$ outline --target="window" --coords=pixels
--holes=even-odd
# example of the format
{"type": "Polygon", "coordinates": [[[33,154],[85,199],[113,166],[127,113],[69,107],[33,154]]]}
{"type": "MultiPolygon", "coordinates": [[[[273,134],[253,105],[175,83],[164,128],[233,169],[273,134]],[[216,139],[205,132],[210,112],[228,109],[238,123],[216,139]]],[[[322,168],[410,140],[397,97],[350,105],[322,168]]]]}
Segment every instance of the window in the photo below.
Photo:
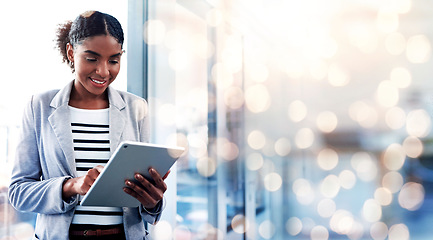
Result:
{"type": "Polygon", "coordinates": [[[281,1],[195,1],[194,7],[187,1],[166,2],[148,1],[146,20],[147,42],[149,101],[157,115],[166,117],[154,120],[157,141],[163,142],[175,135],[179,143],[188,142],[189,152],[178,162],[176,174],[171,179],[170,207],[164,214],[169,214],[154,228],[159,237],[197,239],[218,235],[225,239],[330,239],[339,238],[362,239],[423,239],[428,232],[428,223],[432,216],[428,212],[431,165],[429,165],[431,136],[429,67],[431,63],[431,40],[428,25],[429,17],[422,13],[423,4],[410,1],[401,1],[392,6],[355,0],[343,3],[339,1],[315,1],[304,3],[281,1]],[[195,44],[193,49],[188,48],[197,33],[206,37],[207,45],[214,47],[213,55],[206,59],[196,58],[196,51],[203,45],[195,44]]]}

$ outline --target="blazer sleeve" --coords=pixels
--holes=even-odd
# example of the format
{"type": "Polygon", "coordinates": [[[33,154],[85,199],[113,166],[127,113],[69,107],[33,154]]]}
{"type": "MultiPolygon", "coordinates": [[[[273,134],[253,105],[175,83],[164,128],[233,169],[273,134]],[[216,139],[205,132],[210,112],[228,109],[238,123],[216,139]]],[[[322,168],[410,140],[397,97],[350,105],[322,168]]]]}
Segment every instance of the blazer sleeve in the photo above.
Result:
{"type": "MultiPolygon", "coordinates": [[[[141,112],[139,115],[142,116],[139,126],[140,128],[139,133],[140,131],[140,141],[143,142],[149,142],[150,138],[150,131],[149,110],[147,102],[143,98],[142,106],[141,104],[138,106],[134,106],[140,108],[141,112]]],[[[144,207],[140,205],[139,210],[143,220],[151,224],[156,224],[159,220],[161,216],[163,208],[163,201],[165,200],[161,200],[158,204],[153,210],[152,212],[147,211],[144,207]]]]}
{"type": "Polygon", "coordinates": [[[42,174],[41,161],[45,161],[40,156],[39,151],[37,130],[33,105],[33,97],[25,109],[15,156],[8,193],[10,203],[16,209],[20,211],[33,212],[45,214],[55,214],[67,212],[76,205],[77,200],[72,198],[70,202],[65,202],[62,197],[62,189],[64,181],[72,177],[66,176],[61,176],[42,180],[42,174]]]}

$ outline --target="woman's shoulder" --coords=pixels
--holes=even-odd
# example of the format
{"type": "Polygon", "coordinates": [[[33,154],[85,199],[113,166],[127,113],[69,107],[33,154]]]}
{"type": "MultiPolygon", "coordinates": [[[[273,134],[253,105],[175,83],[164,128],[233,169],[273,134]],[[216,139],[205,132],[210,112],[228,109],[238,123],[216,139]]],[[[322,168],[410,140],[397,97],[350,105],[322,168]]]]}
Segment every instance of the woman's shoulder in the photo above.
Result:
{"type": "Polygon", "coordinates": [[[30,104],[34,106],[45,106],[43,105],[49,106],[54,97],[55,97],[60,90],[58,89],[52,89],[54,90],[50,90],[33,94],[30,99],[30,104]]]}
{"type": "Polygon", "coordinates": [[[32,96],[33,101],[43,101],[43,102],[47,101],[51,102],[51,101],[56,95],[60,90],[61,89],[54,89],[46,91],[37,93],[32,96]]]}
{"type": "Polygon", "coordinates": [[[130,106],[133,105],[133,106],[138,104],[141,105],[147,105],[147,101],[143,98],[132,93],[124,91],[119,90],[115,90],[120,96],[126,104],[130,106]]]}

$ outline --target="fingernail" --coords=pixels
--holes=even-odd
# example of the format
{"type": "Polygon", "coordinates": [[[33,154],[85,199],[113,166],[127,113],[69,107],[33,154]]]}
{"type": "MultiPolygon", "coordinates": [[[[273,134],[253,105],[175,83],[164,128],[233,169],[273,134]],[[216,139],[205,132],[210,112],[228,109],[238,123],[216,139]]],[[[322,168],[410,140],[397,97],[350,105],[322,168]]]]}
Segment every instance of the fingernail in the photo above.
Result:
{"type": "Polygon", "coordinates": [[[126,181],[126,183],[128,186],[132,186],[132,182],[128,181],[126,181]]]}
{"type": "Polygon", "coordinates": [[[141,180],[142,178],[143,177],[139,174],[136,174],[135,177],[137,180],[141,180]]]}

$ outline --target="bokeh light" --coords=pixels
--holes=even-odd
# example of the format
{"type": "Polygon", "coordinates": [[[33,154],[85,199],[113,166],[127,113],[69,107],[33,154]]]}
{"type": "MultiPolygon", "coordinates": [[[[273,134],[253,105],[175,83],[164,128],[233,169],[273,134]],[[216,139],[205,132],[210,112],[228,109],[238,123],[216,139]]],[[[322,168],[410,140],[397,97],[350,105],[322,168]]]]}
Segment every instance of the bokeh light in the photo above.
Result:
{"type": "Polygon", "coordinates": [[[427,136],[430,131],[431,127],[431,118],[429,114],[423,109],[416,109],[418,110],[413,110],[408,113],[406,123],[406,130],[408,134],[413,136],[422,138],[423,137],[427,136]]]}
{"type": "Polygon", "coordinates": [[[238,109],[242,107],[244,103],[244,95],[242,89],[238,87],[229,87],[224,93],[224,101],[225,105],[232,109],[238,109]]]}
{"type": "Polygon", "coordinates": [[[265,112],[270,107],[271,103],[271,98],[268,90],[267,87],[261,84],[256,84],[256,85],[248,87],[245,92],[245,100],[247,108],[252,112],[255,113],[265,112]]]}
{"type": "Polygon", "coordinates": [[[390,74],[390,80],[399,88],[406,88],[410,86],[412,82],[412,76],[408,69],[403,67],[397,67],[393,69],[392,70],[390,74]]]}
{"type": "Polygon", "coordinates": [[[372,27],[365,23],[361,22],[356,22],[358,23],[352,24],[352,25],[348,31],[349,37],[351,44],[358,48],[363,52],[368,53],[372,53],[376,50],[378,45],[378,41],[379,41],[376,34],[375,33],[374,29],[372,29],[372,27]]]}
{"type": "Polygon", "coordinates": [[[329,224],[332,230],[337,233],[340,234],[346,234],[350,233],[354,223],[354,219],[353,214],[346,210],[342,210],[340,209],[335,212],[332,216],[329,224]]]}
{"type": "Polygon", "coordinates": [[[382,81],[377,88],[376,97],[379,104],[385,107],[392,107],[396,105],[398,103],[399,99],[399,93],[398,89],[395,84],[391,81],[382,81]]]}
{"type": "Polygon", "coordinates": [[[204,157],[205,158],[198,159],[196,163],[196,167],[198,172],[201,176],[208,177],[209,177],[215,174],[217,167],[216,161],[212,158],[204,157]]]}
{"type": "Polygon", "coordinates": [[[226,89],[232,86],[234,79],[233,74],[230,70],[226,63],[217,63],[212,66],[211,72],[212,76],[212,79],[218,89],[226,89]]]}
{"type": "Polygon", "coordinates": [[[303,205],[307,205],[311,204],[314,200],[315,196],[315,194],[310,182],[308,180],[301,178],[299,178],[294,181],[292,186],[292,190],[295,194],[298,202],[303,205]]]}
{"type": "Polygon", "coordinates": [[[197,158],[206,157],[207,155],[207,143],[206,143],[204,138],[200,134],[194,133],[192,133],[188,135],[187,138],[189,145],[189,150],[191,155],[197,158]]]}
{"type": "Polygon", "coordinates": [[[295,236],[299,234],[301,231],[303,227],[302,221],[299,218],[295,217],[290,217],[286,222],[285,226],[286,230],[291,236],[295,236]]]}
{"type": "Polygon", "coordinates": [[[399,17],[397,13],[389,11],[384,11],[382,10],[378,12],[377,19],[377,26],[380,31],[384,33],[389,33],[393,32],[397,30],[399,25],[399,17]]]}
{"type": "Polygon", "coordinates": [[[393,170],[395,171],[401,169],[404,163],[406,158],[406,154],[402,146],[399,144],[394,143],[389,146],[388,146],[383,155],[383,163],[385,167],[389,170],[393,170]]]}
{"type": "Polygon", "coordinates": [[[406,47],[406,39],[403,34],[402,34],[398,32],[395,32],[388,34],[385,40],[385,46],[387,51],[392,55],[399,55],[403,53],[405,51],[406,47]]]}
{"type": "Polygon", "coordinates": [[[335,130],[338,124],[338,119],[335,113],[334,113],[330,111],[324,111],[319,114],[316,121],[316,124],[319,130],[325,133],[329,133],[335,130]]]}
{"type": "Polygon", "coordinates": [[[375,240],[385,240],[388,235],[388,226],[383,222],[376,222],[372,224],[370,228],[370,236],[375,240]]]}
{"type": "Polygon", "coordinates": [[[289,139],[284,137],[281,137],[275,142],[274,147],[275,152],[280,156],[286,156],[290,153],[291,149],[291,144],[289,139]]]}
{"type": "Polygon", "coordinates": [[[175,239],[184,240],[191,240],[193,235],[191,231],[187,226],[183,225],[180,225],[176,226],[173,232],[175,239]]]}
{"type": "Polygon", "coordinates": [[[310,236],[311,240],[327,240],[329,237],[329,233],[327,228],[319,225],[320,226],[315,226],[311,231],[311,232],[310,236]]]}
{"type": "Polygon", "coordinates": [[[252,67],[248,73],[250,78],[253,82],[259,83],[263,83],[267,81],[268,80],[269,72],[268,68],[266,65],[257,63],[252,67]]]}
{"type": "Polygon", "coordinates": [[[405,125],[406,121],[406,114],[403,109],[402,109],[399,107],[392,107],[386,112],[385,119],[386,123],[391,129],[396,130],[401,128],[405,125]]]}
{"type": "Polygon", "coordinates": [[[372,181],[376,178],[378,171],[376,163],[376,159],[373,160],[373,156],[366,152],[358,152],[354,154],[353,155],[351,159],[351,165],[356,172],[358,177],[362,180],[366,182],[372,181]]]}
{"type": "Polygon", "coordinates": [[[289,104],[288,114],[289,118],[294,122],[299,122],[303,120],[307,115],[308,111],[307,107],[304,102],[303,102],[299,100],[296,100],[289,104]]]}
{"type": "Polygon", "coordinates": [[[202,239],[208,239],[223,240],[224,238],[222,231],[216,228],[210,224],[206,223],[199,225],[199,227],[197,233],[195,236],[195,238],[202,239]]]}
{"type": "Polygon", "coordinates": [[[375,108],[374,108],[368,104],[363,101],[357,101],[353,103],[352,103],[349,108],[349,116],[355,121],[359,123],[359,125],[365,128],[371,128],[375,126],[378,120],[378,114],[375,108]]]}
{"type": "Polygon", "coordinates": [[[328,73],[328,80],[331,85],[335,87],[340,87],[344,86],[348,84],[350,80],[350,75],[340,66],[336,64],[332,64],[329,66],[328,73]]]}
{"type": "Polygon", "coordinates": [[[231,222],[231,225],[234,232],[241,234],[246,232],[247,230],[248,232],[249,225],[248,221],[245,217],[244,215],[239,214],[234,216],[231,222]]]}
{"type": "Polygon", "coordinates": [[[380,204],[376,200],[372,199],[369,199],[364,202],[364,203],[362,211],[364,219],[369,222],[376,222],[380,220],[382,216],[382,208],[380,204]]]}
{"type": "Polygon", "coordinates": [[[263,167],[264,163],[264,160],[262,155],[258,153],[253,153],[249,154],[246,160],[246,165],[249,170],[254,171],[258,170],[263,167]]]}
{"type": "Polygon", "coordinates": [[[295,142],[296,146],[300,149],[306,149],[312,146],[314,142],[315,136],[313,132],[310,128],[302,128],[296,133],[295,142]]]}
{"type": "Polygon", "coordinates": [[[339,161],[338,153],[334,150],[330,148],[325,148],[320,151],[317,157],[317,162],[320,168],[324,170],[330,170],[334,169],[337,165],[339,161]]]}
{"type": "Polygon", "coordinates": [[[160,20],[155,19],[151,19],[146,22],[144,28],[144,40],[147,44],[152,45],[161,44],[164,40],[166,32],[166,27],[164,23],[160,20]]]}
{"type": "Polygon", "coordinates": [[[264,220],[259,226],[258,231],[261,237],[265,239],[272,239],[273,235],[274,236],[276,229],[275,230],[275,225],[269,220],[264,220]]]}
{"type": "Polygon", "coordinates": [[[309,72],[312,78],[316,80],[320,80],[325,79],[328,73],[328,65],[325,61],[317,60],[318,61],[313,61],[310,65],[309,72]]]}
{"type": "Polygon", "coordinates": [[[197,56],[202,59],[207,59],[213,56],[214,52],[215,52],[215,48],[212,42],[209,41],[205,35],[201,34],[197,34],[192,36],[191,43],[189,44],[193,45],[192,50],[196,55],[197,56]]]}
{"type": "Polygon", "coordinates": [[[385,189],[386,188],[393,193],[400,191],[400,190],[403,185],[404,181],[402,175],[398,172],[394,171],[390,171],[383,176],[382,181],[382,185],[385,189]]]}
{"type": "Polygon", "coordinates": [[[336,197],[339,192],[340,188],[340,184],[339,179],[336,175],[331,175],[333,174],[326,176],[323,180],[320,185],[320,191],[322,194],[324,196],[328,198],[332,198],[336,197]]]}
{"type": "Polygon", "coordinates": [[[420,207],[424,201],[424,197],[425,193],[424,187],[421,184],[413,182],[409,182],[405,184],[404,184],[398,196],[398,201],[401,207],[411,211],[414,211],[420,208],[420,207]]]}
{"type": "Polygon", "coordinates": [[[267,190],[272,192],[276,191],[280,189],[282,185],[282,180],[281,176],[277,173],[268,173],[264,178],[264,185],[267,190]]]}
{"type": "Polygon", "coordinates": [[[355,186],[356,182],[357,179],[355,174],[351,171],[346,169],[346,170],[341,171],[339,175],[339,181],[342,188],[347,189],[351,189],[355,186]]]}
{"type": "Polygon", "coordinates": [[[251,148],[256,150],[260,149],[264,147],[266,143],[266,137],[262,131],[256,130],[252,130],[248,135],[247,141],[249,145],[251,148]]]}
{"type": "Polygon", "coordinates": [[[424,149],[422,141],[418,138],[413,136],[409,136],[403,140],[403,147],[404,151],[408,157],[413,158],[417,158],[423,153],[423,149],[424,149]]]}
{"type": "Polygon", "coordinates": [[[392,225],[389,229],[388,238],[388,240],[409,240],[410,238],[410,234],[409,230],[407,226],[403,224],[394,224],[396,225],[392,225]]]}
{"type": "Polygon", "coordinates": [[[162,220],[163,221],[159,221],[157,225],[155,225],[154,234],[156,239],[167,240],[172,239],[173,235],[173,229],[170,223],[166,221],[162,220]]]}
{"type": "Polygon", "coordinates": [[[407,44],[406,55],[409,61],[413,63],[424,63],[430,59],[431,53],[431,45],[429,40],[427,36],[423,35],[417,35],[409,38],[407,44]]]}
{"type": "Polygon", "coordinates": [[[393,197],[393,196],[390,190],[386,188],[380,187],[381,188],[377,188],[374,194],[374,199],[383,206],[387,206],[392,203],[393,197]]]}
{"type": "Polygon", "coordinates": [[[336,203],[331,199],[329,199],[325,198],[327,199],[323,199],[318,203],[317,207],[317,211],[320,216],[324,218],[328,218],[332,216],[335,213],[336,209],[336,203]]]}
{"type": "Polygon", "coordinates": [[[239,155],[239,147],[235,143],[228,141],[230,140],[224,139],[226,140],[222,142],[220,147],[220,151],[218,153],[222,158],[228,161],[231,161],[237,159],[239,155]]]}

